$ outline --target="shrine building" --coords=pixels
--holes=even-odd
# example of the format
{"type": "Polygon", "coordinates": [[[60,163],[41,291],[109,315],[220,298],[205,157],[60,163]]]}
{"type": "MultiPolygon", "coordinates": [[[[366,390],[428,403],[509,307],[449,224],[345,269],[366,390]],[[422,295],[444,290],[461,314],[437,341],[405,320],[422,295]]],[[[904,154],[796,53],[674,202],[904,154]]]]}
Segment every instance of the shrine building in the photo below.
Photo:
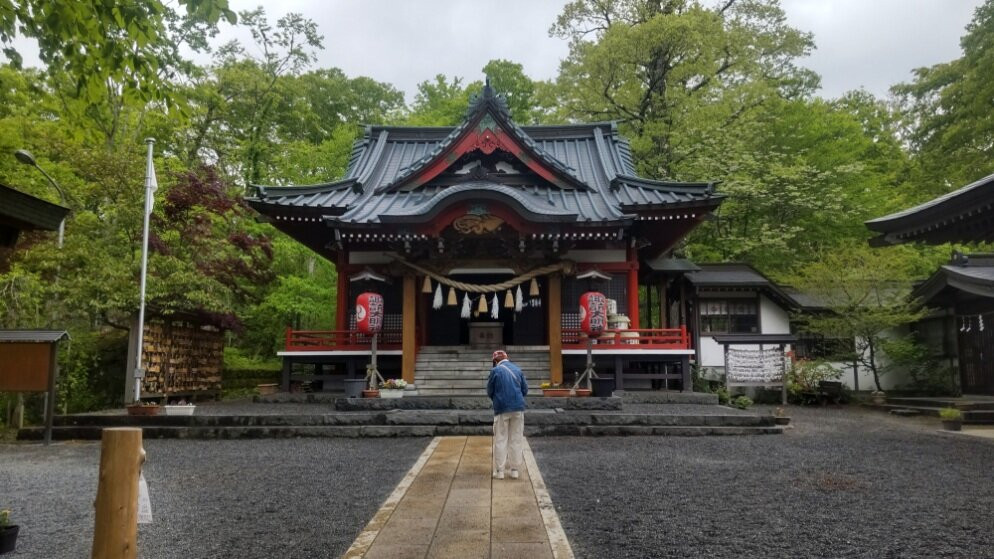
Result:
{"type": "Polygon", "coordinates": [[[689,360],[694,356],[691,289],[683,274],[697,269],[669,256],[678,242],[720,205],[723,199],[710,182],[670,182],[638,177],[628,141],[619,135],[614,122],[521,127],[512,120],[506,102],[488,83],[470,104],[464,121],[457,127],[369,126],[353,148],[344,178],[325,184],[285,187],[257,186],[248,203],[274,226],[336,264],[338,276],[335,328],[329,331],[286,331],[283,389],[294,379],[320,381],[325,388],[341,386],[341,379],[362,375],[370,354],[370,340],[356,329],[355,301],[360,292],[378,292],[384,299],[383,327],[378,339],[378,366],[385,376],[398,376],[416,385],[423,394],[452,392],[467,386],[457,375],[444,377],[446,358],[477,368],[484,387],[492,349],[503,348],[538,372],[529,377],[569,383],[575,370],[583,368],[588,339],[580,332],[579,297],[586,291],[601,291],[609,299],[608,329],[590,343],[600,374],[614,375],[619,389],[657,387],[690,390],[689,360]]]}

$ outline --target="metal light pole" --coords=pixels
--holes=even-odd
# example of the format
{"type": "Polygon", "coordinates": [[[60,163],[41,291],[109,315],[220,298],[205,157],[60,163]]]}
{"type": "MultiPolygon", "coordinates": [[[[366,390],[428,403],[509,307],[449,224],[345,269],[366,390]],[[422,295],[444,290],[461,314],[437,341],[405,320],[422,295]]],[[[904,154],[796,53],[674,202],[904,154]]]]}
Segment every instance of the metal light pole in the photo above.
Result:
{"type": "MultiPolygon", "coordinates": [[[[67,206],[67,198],[65,192],[61,187],[45,170],[40,167],[32,154],[26,150],[21,149],[14,152],[14,156],[20,163],[34,167],[43,175],[56,190],[59,193],[61,205],[67,206]]],[[[60,222],[58,232],[58,249],[63,248],[65,217],[60,222]]]]}

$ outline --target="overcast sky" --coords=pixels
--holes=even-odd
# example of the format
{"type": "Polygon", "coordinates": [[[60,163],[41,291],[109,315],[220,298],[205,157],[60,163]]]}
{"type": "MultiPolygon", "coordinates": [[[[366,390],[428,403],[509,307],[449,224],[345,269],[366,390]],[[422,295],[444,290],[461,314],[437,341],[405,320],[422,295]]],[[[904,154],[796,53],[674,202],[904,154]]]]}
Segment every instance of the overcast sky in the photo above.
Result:
{"type": "MultiPolygon", "coordinates": [[[[298,12],[315,21],[325,38],[325,50],[319,53],[318,67],[337,66],[351,76],[364,75],[395,85],[412,97],[418,83],[439,74],[464,77],[468,81],[482,78],[481,69],[489,59],[504,58],[523,64],[526,73],[536,80],[555,77],[560,60],[568,53],[565,41],[548,37],[548,29],[566,1],[560,0],[283,0],[279,3],[264,3],[257,0],[230,0],[233,9],[242,10],[265,4],[272,20],[288,12],[298,12]]],[[[886,95],[890,85],[911,79],[911,70],[960,57],[959,39],[981,0],[782,0],[790,25],[814,33],[817,49],[803,64],[822,75],[822,96],[831,97],[861,86],[878,95],[886,95]]],[[[226,26],[218,43],[237,37],[249,43],[249,35],[226,26]]],[[[29,54],[27,62],[38,60],[29,54]]]]}

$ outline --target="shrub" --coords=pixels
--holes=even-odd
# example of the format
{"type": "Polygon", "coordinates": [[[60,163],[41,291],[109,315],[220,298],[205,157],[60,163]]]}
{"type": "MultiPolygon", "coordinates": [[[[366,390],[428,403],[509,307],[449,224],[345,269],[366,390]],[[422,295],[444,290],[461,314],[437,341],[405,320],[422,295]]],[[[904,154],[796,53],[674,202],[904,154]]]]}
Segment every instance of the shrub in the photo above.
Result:
{"type": "Polygon", "coordinates": [[[799,404],[810,404],[817,401],[817,393],[819,389],[819,383],[823,381],[833,381],[840,378],[841,372],[826,361],[818,360],[797,360],[793,365],[788,373],[788,396],[791,402],[799,404]]]}
{"type": "Polygon", "coordinates": [[[742,395],[737,397],[731,402],[733,406],[739,409],[747,409],[753,405],[753,400],[747,396],[742,395]]]}
{"type": "Polygon", "coordinates": [[[729,403],[730,397],[729,393],[726,388],[722,387],[717,390],[716,393],[718,395],[719,405],[726,405],[729,403]]]}
{"type": "Polygon", "coordinates": [[[940,418],[944,421],[953,421],[962,420],[963,416],[962,412],[958,408],[947,407],[939,410],[939,414],[940,418]]]}

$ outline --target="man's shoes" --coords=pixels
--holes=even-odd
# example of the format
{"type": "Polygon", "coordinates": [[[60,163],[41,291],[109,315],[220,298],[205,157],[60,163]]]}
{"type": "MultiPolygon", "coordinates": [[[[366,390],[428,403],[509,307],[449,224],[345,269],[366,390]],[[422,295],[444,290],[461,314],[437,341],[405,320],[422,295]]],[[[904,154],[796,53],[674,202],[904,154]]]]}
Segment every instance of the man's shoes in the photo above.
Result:
{"type": "MultiPolygon", "coordinates": [[[[502,480],[506,477],[505,476],[504,472],[500,471],[493,473],[493,476],[495,479],[502,480]]],[[[516,471],[512,471],[512,477],[516,476],[516,471]]]]}
{"type": "Polygon", "coordinates": [[[518,470],[514,469],[513,468],[510,472],[510,477],[515,480],[519,479],[519,474],[518,470]]]}

